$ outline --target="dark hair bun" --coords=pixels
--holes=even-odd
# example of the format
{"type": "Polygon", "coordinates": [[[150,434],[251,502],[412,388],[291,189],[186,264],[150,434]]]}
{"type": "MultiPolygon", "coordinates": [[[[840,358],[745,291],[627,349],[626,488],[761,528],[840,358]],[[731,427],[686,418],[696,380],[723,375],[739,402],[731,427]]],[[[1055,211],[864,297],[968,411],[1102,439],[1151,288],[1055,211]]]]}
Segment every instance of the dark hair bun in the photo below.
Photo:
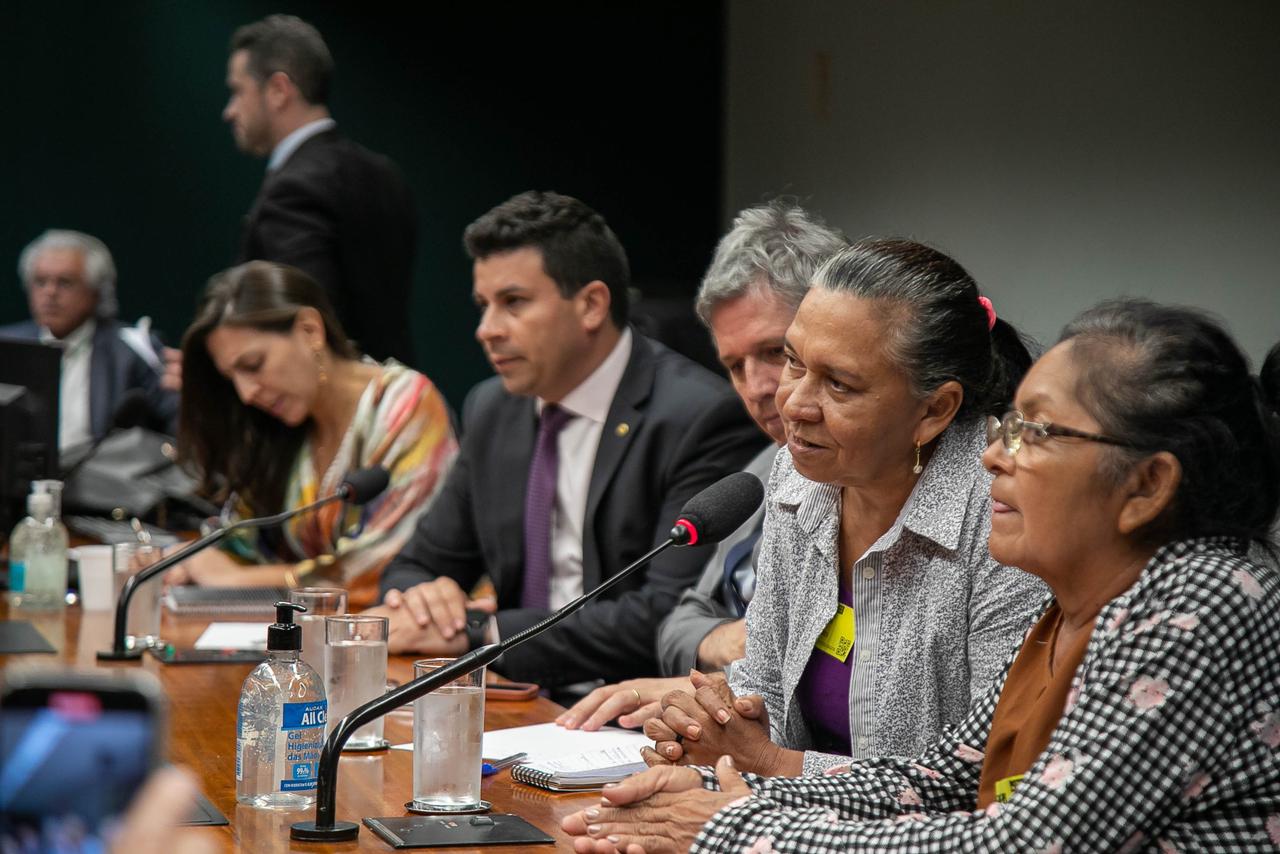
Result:
{"type": "Polygon", "coordinates": [[[1072,357],[1081,372],[1080,398],[1107,433],[1134,442],[1135,450],[1112,449],[1118,475],[1132,459],[1162,449],[1175,455],[1183,470],[1170,520],[1172,537],[1223,535],[1266,540],[1280,504],[1280,437],[1256,379],[1251,375],[1245,355],[1221,324],[1201,311],[1138,299],[1107,301],[1081,314],[1065,328],[1061,339],[1074,341],[1072,357]]]}

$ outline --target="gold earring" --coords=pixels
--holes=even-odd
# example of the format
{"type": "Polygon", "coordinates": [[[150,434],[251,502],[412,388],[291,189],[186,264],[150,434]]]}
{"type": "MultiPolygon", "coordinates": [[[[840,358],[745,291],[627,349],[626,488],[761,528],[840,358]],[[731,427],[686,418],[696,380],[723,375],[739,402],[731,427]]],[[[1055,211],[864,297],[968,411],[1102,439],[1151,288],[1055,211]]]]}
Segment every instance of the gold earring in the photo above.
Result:
{"type": "Polygon", "coordinates": [[[921,456],[921,446],[918,442],[915,446],[915,458],[914,465],[912,469],[913,474],[919,475],[922,471],[921,456]]]}
{"type": "Polygon", "coordinates": [[[318,371],[318,383],[322,386],[327,384],[329,377],[323,361],[321,351],[317,349],[313,351],[318,371]]]}

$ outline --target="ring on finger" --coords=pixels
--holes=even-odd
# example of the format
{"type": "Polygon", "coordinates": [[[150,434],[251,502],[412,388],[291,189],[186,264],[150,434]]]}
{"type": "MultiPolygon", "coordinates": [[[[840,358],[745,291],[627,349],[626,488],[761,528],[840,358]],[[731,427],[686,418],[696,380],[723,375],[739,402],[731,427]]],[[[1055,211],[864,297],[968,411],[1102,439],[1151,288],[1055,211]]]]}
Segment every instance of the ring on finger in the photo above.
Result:
{"type": "Polygon", "coordinates": [[[637,708],[643,704],[640,692],[634,686],[631,690],[635,695],[636,704],[637,708]]]}

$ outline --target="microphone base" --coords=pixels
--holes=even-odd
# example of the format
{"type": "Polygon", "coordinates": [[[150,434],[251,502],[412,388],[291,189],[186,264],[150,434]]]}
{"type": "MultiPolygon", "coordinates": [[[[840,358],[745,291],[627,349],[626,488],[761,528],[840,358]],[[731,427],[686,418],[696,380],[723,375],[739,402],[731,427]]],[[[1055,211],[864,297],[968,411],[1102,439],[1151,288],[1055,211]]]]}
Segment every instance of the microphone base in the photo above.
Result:
{"type": "Polygon", "coordinates": [[[104,661],[136,661],[140,659],[145,651],[143,647],[132,648],[119,651],[113,650],[106,650],[97,652],[96,656],[97,660],[104,661]]]}
{"type": "Polygon", "coordinates": [[[314,820],[291,824],[290,838],[299,841],[322,842],[336,842],[354,840],[358,837],[359,825],[353,822],[341,821],[334,821],[332,827],[319,827],[314,820]]]}

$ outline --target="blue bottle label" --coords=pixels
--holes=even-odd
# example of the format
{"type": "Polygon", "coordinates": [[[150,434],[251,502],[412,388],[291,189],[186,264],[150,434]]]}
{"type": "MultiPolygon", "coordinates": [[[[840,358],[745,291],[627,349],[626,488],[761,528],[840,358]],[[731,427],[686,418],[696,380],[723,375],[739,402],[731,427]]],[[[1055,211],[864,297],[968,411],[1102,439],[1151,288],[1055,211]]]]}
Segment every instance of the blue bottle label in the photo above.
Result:
{"type": "Polygon", "coordinates": [[[314,790],[317,785],[316,779],[327,719],[327,700],[283,704],[282,731],[284,746],[283,778],[280,782],[280,791],[303,791],[314,790]]]}
{"type": "Polygon", "coordinates": [[[24,591],[25,569],[24,563],[20,561],[11,561],[9,564],[9,588],[12,593],[20,593],[24,591]]]}

